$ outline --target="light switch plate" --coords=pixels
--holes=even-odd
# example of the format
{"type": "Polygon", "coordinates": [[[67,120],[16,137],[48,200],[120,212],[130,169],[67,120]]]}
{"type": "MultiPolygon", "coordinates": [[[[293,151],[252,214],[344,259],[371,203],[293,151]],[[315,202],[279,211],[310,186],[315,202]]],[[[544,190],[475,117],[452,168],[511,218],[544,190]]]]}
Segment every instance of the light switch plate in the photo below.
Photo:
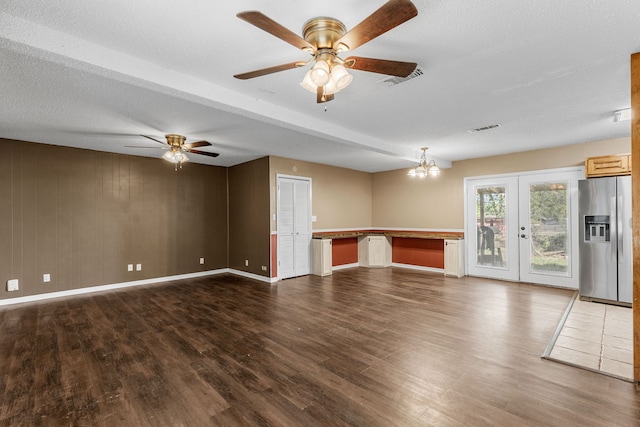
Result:
{"type": "Polygon", "coordinates": [[[136,264],[136,271],[141,271],[142,269],[142,265],[140,264],[136,264]]]}
{"type": "Polygon", "coordinates": [[[127,269],[130,272],[134,271],[133,270],[133,264],[128,264],[127,269]]]}

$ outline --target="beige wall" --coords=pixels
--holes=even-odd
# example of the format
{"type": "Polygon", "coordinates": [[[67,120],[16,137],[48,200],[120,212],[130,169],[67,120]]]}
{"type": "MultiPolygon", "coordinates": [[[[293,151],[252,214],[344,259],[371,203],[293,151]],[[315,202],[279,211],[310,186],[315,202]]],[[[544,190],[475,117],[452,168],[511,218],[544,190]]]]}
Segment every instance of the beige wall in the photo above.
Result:
{"type": "Polygon", "coordinates": [[[454,162],[452,168],[442,170],[441,176],[434,178],[417,179],[406,176],[406,169],[373,174],[373,226],[378,227],[440,229],[462,229],[464,225],[464,178],[478,176],[578,166],[583,165],[586,157],[600,155],[629,153],[631,148],[630,138],[620,138],[609,140],[592,142],[512,154],[454,162]]]}
{"type": "MultiPolygon", "coordinates": [[[[280,174],[292,176],[307,177],[312,179],[312,214],[317,217],[317,221],[313,223],[313,230],[358,228],[372,226],[372,174],[341,168],[277,157],[270,157],[270,176],[271,198],[270,207],[271,219],[277,211],[276,202],[277,193],[276,188],[276,175],[280,174]]],[[[271,231],[277,230],[276,221],[271,220],[271,231]]]]}
{"type": "Polygon", "coordinates": [[[0,139],[0,219],[0,299],[17,297],[223,268],[227,267],[227,210],[226,169],[189,163],[177,172],[164,160],[0,139]],[[5,290],[8,279],[19,279],[20,290],[10,293],[5,290]],[[127,264],[142,264],[142,271],[127,272],[127,264]],[[51,274],[51,282],[44,283],[42,274],[51,274]],[[205,265],[199,265],[199,257],[205,257],[205,265]]]}

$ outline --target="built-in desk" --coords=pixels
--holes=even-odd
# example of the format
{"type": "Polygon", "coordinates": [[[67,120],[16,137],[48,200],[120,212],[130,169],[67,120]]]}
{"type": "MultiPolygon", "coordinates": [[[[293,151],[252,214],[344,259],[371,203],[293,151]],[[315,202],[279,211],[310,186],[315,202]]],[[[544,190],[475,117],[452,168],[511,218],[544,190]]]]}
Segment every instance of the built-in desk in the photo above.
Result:
{"type": "MultiPolygon", "coordinates": [[[[373,229],[369,230],[339,231],[333,232],[316,232],[312,234],[314,239],[332,240],[331,263],[333,269],[358,265],[380,267],[387,266],[393,264],[410,266],[428,270],[445,272],[445,241],[459,241],[458,247],[462,248],[464,236],[463,232],[439,232],[373,229]],[[371,259],[371,254],[375,254],[375,258],[371,259]]],[[[462,263],[463,257],[456,261],[462,263]]],[[[458,272],[465,269],[456,268],[458,272]]]]}

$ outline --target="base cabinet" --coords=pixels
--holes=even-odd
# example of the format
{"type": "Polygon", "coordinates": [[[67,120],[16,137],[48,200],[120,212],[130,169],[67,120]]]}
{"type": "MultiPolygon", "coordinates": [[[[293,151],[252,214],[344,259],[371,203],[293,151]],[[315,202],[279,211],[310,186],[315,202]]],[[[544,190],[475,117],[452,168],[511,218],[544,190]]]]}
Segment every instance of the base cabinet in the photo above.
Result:
{"type": "Polygon", "coordinates": [[[465,274],[464,251],[464,240],[445,240],[444,267],[444,272],[445,276],[463,277],[465,274]]]}
{"type": "Polygon", "coordinates": [[[361,237],[358,242],[358,261],[360,266],[369,267],[387,267],[391,265],[392,255],[391,237],[380,235],[382,236],[369,236],[361,237]]]}
{"type": "Polygon", "coordinates": [[[312,239],[312,274],[321,276],[332,275],[332,239],[312,239]]]}

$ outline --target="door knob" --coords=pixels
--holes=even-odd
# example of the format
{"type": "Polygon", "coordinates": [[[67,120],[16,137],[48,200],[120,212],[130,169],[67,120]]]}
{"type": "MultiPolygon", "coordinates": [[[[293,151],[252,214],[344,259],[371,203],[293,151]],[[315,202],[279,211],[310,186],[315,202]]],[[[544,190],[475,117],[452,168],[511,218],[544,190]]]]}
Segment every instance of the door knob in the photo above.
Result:
{"type": "Polygon", "coordinates": [[[521,234],[520,237],[523,238],[527,238],[527,235],[523,234],[521,234]]]}

